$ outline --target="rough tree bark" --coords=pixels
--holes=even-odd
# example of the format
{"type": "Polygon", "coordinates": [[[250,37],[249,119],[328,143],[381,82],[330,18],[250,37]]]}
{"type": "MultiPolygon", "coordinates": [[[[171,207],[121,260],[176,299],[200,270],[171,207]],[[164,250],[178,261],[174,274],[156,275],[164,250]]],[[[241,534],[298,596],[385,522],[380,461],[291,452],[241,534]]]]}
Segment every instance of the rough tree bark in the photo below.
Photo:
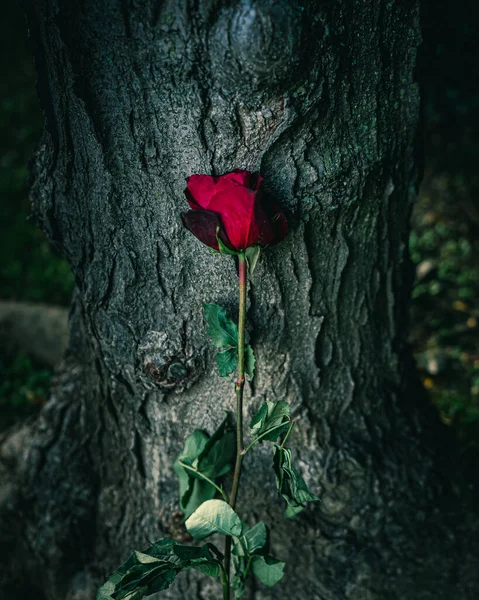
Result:
{"type": "MultiPolygon", "coordinates": [[[[266,398],[286,398],[299,418],[293,446],[310,488],[322,501],[296,519],[285,523],[274,489],[268,452],[247,458],[238,509],[249,517],[263,518],[273,527],[272,548],[288,564],[285,580],[274,589],[251,588],[251,599],[471,600],[477,593],[475,526],[451,481],[448,441],[418,387],[406,342],[408,294],[412,275],[407,256],[408,218],[417,183],[416,148],[419,102],[414,72],[419,35],[418,1],[367,0],[290,1],[87,0],[25,0],[38,74],[38,90],[45,116],[45,133],[33,164],[33,208],[43,228],[68,259],[76,278],[69,351],[49,402],[38,419],[7,435],[2,442],[1,524],[3,581],[2,598],[93,599],[95,587],[131,550],[163,536],[184,537],[172,464],[186,435],[199,426],[211,430],[234,403],[231,383],[217,378],[200,306],[203,299],[236,309],[235,261],[212,255],[180,226],[185,176],[199,172],[219,174],[234,168],[260,169],[268,189],[289,212],[291,232],[285,244],[265,252],[251,285],[248,316],[259,366],[258,377],[246,393],[249,414],[266,398]]],[[[217,586],[188,573],[159,598],[219,598],[217,586]]]]}

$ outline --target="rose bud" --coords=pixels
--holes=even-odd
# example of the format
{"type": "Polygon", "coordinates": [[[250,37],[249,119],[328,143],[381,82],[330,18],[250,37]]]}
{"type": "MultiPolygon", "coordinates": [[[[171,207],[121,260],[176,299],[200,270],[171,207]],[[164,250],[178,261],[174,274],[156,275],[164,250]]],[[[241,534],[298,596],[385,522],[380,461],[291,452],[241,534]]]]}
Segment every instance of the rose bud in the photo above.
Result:
{"type": "Polygon", "coordinates": [[[280,242],[286,236],[288,228],[286,219],[281,209],[274,203],[265,199],[262,194],[261,187],[263,180],[260,174],[238,169],[217,177],[197,173],[187,178],[186,198],[192,210],[182,214],[183,223],[200,241],[216,251],[230,251],[234,253],[242,251],[254,246],[265,247],[280,242]]]}

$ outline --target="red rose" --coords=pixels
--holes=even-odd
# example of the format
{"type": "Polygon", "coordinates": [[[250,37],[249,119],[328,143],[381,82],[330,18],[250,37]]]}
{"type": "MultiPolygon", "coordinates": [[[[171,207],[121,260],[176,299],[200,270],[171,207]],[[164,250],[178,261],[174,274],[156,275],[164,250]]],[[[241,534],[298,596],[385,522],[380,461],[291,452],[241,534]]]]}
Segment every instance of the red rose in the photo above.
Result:
{"type": "Polygon", "coordinates": [[[237,169],[218,177],[196,174],[187,178],[186,198],[192,210],[182,214],[184,225],[202,242],[215,250],[219,250],[218,237],[227,248],[233,251],[241,251],[252,246],[264,247],[280,242],[287,235],[287,221],[281,209],[275,204],[263,198],[261,188],[263,179],[259,174],[237,169]]]}

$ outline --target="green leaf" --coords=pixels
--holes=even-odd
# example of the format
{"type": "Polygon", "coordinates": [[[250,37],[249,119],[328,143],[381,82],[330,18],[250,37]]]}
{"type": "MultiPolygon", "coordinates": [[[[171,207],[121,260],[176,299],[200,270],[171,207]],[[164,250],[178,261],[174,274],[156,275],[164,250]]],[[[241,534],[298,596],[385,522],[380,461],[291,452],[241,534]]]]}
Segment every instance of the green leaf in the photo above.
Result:
{"type": "MultiPolygon", "coordinates": [[[[221,351],[216,354],[216,359],[220,376],[225,377],[229,376],[236,368],[238,364],[238,347],[233,347],[225,350],[221,351]]],[[[246,344],[244,353],[245,363],[245,373],[253,380],[255,367],[255,356],[252,347],[248,344],[246,344]]]]}
{"type": "MultiPolygon", "coordinates": [[[[155,578],[151,579],[147,590],[145,595],[150,595],[168,588],[174,580],[176,576],[178,571],[174,569],[163,570],[165,571],[159,573],[155,578]]],[[[130,596],[128,596],[128,600],[131,600],[130,596]]],[[[142,598],[141,594],[138,598],[142,598]]]]}
{"type": "Polygon", "coordinates": [[[184,514],[185,518],[188,518],[202,503],[215,497],[218,491],[208,482],[202,479],[198,479],[190,478],[191,484],[191,493],[185,497],[185,501],[180,503],[180,507],[184,514]]]}
{"type": "Polygon", "coordinates": [[[231,421],[230,415],[228,413],[224,420],[208,441],[198,456],[197,469],[208,477],[214,480],[225,475],[232,468],[236,453],[236,430],[231,421]]]}
{"type": "Polygon", "coordinates": [[[232,586],[235,594],[235,598],[238,599],[242,597],[245,591],[245,581],[246,579],[244,575],[245,567],[242,560],[240,565],[237,569],[232,579],[232,586]]]}
{"type": "Polygon", "coordinates": [[[207,445],[210,436],[202,430],[196,430],[186,438],[184,448],[179,457],[182,461],[190,465],[192,465],[207,445]]]}
{"type": "Polygon", "coordinates": [[[107,581],[98,591],[96,600],[137,600],[154,593],[168,588],[180,571],[192,568],[215,577],[219,575],[222,555],[214,545],[206,544],[201,547],[192,547],[182,546],[173,540],[166,538],[155,543],[143,552],[134,551],[127,560],[109,577],[107,581]]]}
{"type": "MultiPolygon", "coordinates": [[[[215,347],[221,350],[215,355],[220,376],[225,377],[229,376],[236,368],[238,363],[238,331],[237,326],[232,320],[227,317],[224,309],[218,305],[203,303],[205,317],[209,325],[208,332],[215,347]]],[[[255,363],[255,358],[253,350],[249,344],[245,344],[245,371],[252,380],[254,375],[255,363]]]]}
{"type": "Polygon", "coordinates": [[[223,535],[239,537],[237,536],[241,535],[242,527],[241,520],[232,508],[222,500],[215,499],[204,502],[187,520],[185,525],[190,534],[197,539],[202,539],[214,533],[219,533],[223,535]]]}
{"type": "Polygon", "coordinates": [[[210,484],[204,480],[197,477],[190,471],[185,469],[179,464],[179,460],[188,464],[194,466],[199,456],[204,449],[210,437],[204,431],[196,430],[191,435],[186,438],[185,447],[174,463],[173,468],[178,477],[179,484],[180,507],[186,517],[193,513],[195,509],[205,501],[211,499],[215,496],[216,492],[215,488],[210,484]]]}
{"type": "Polygon", "coordinates": [[[118,582],[120,582],[123,576],[120,572],[114,572],[109,578],[97,591],[96,600],[112,600],[112,595],[118,582]]]}
{"type": "Polygon", "coordinates": [[[193,472],[184,468],[179,464],[180,460],[196,469],[214,481],[228,473],[233,464],[236,450],[235,437],[235,430],[228,415],[214,434],[210,437],[203,430],[196,430],[186,439],[184,449],[174,463],[173,468],[179,479],[180,497],[180,507],[187,518],[204,502],[213,498],[218,493],[212,485],[193,472]]]}
{"type": "Polygon", "coordinates": [[[271,587],[281,580],[284,574],[285,563],[278,560],[270,556],[261,556],[259,555],[254,557],[252,564],[252,569],[257,578],[264,584],[271,587]]]}
{"type": "Polygon", "coordinates": [[[153,560],[151,561],[137,564],[131,567],[120,583],[116,587],[113,596],[116,600],[122,600],[127,597],[129,598],[140,598],[151,593],[168,588],[171,583],[176,577],[176,570],[173,564],[168,561],[162,560],[153,560]]]}
{"type": "Polygon", "coordinates": [[[256,438],[263,435],[262,440],[272,441],[276,441],[281,434],[288,428],[290,421],[290,407],[288,403],[284,401],[280,401],[276,402],[266,401],[254,416],[251,422],[251,434],[256,438]]]}
{"type": "Polygon", "coordinates": [[[196,561],[211,558],[211,554],[210,547],[213,545],[209,543],[199,547],[188,546],[184,546],[177,544],[172,547],[173,552],[182,562],[189,561],[196,561]]]}
{"type": "Polygon", "coordinates": [[[245,553],[249,555],[255,554],[259,550],[260,550],[266,545],[268,537],[268,530],[264,522],[260,521],[251,528],[247,530],[234,546],[233,553],[238,556],[243,556],[245,553]]]}
{"type": "Polygon", "coordinates": [[[211,562],[211,551],[218,555],[217,558],[221,557],[220,560],[224,557],[223,556],[214,545],[209,543],[199,547],[177,546],[174,549],[176,555],[184,562],[188,562],[189,566],[188,568],[192,568],[202,573],[214,578],[218,577],[220,573],[220,567],[219,562],[211,562]]]}
{"type": "Polygon", "coordinates": [[[258,437],[260,431],[265,430],[264,425],[268,416],[268,405],[274,405],[274,403],[266,401],[262,404],[260,408],[255,414],[252,419],[250,426],[251,436],[258,437]]]}
{"type": "Polygon", "coordinates": [[[260,255],[261,249],[259,246],[251,246],[246,249],[245,253],[246,259],[248,262],[249,269],[251,274],[253,274],[256,265],[260,255]]]}
{"type": "Polygon", "coordinates": [[[246,344],[245,349],[245,372],[252,380],[254,376],[255,366],[255,357],[254,352],[252,348],[249,344],[246,344]]]}
{"type": "Polygon", "coordinates": [[[305,507],[301,505],[295,506],[288,505],[285,510],[284,516],[289,519],[295,518],[294,517],[298,514],[303,511],[305,507]]]}
{"type": "Polygon", "coordinates": [[[286,516],[291,517],[298,513],[304,507],[304,503],[310,501],[319,501],[318,497],[309,492],[303,478],[292,464],[292,455],[290,449],[277,446],[274,447],[273,467],[276,478],[276,483],[278,491],[286,501],[288,505],[286,516]]]}
{"type": "Polygon", "coordinates": [[[233,347],[217,353],[216,356],[216,360],[218,368],[219,375],[222,377],[227,377],[236,369],[238,362],[237,348],[233,347]]]}
{"type": "Polygon", "coordinates": [[[267,528],[264,522],[260,521],[247,531],[245,533],[243,537],[247,550],[249,554],[254,554],[258,550],[264,547],[266,543],[268,534],[267,528]]]}
{"type": "Polygon", "coordinates": [[[192,568],[204,574],[213,578],[217,578],[220,574],[220,570],[221,568],[219,564],[203,563],[204,564],[192,565],[192,568]]]}
{"type": "Polygon", "coordinates": [[[211,304],[203,303],[205,318],[209,324],[208,333],[212,340],[213,345],[217,348],[227,348],[236,347],[238,342],[238,332],[237,325],[230,319],[226,315],[225,309],[215,304],[211,304]]]}

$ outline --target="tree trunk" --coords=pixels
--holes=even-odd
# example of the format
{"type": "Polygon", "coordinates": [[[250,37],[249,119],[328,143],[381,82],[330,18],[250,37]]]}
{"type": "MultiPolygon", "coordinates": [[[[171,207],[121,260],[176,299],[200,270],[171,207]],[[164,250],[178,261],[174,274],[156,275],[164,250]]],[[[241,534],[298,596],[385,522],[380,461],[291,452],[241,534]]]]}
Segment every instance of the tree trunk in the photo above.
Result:
{"type": "MultiPolygon", "coordinates": [[[[94,597],[96,587],[130,552],[164,536],[185,538],[172,464],[188,434],[198,427],[211,431],[234,404],[233,384],[218,377],[206,333],[200,301],[219,302],[235,314],[237,301],[234,259],[212,254],[180,225],[185,177],[193,173],[219,174],[237,168],[261,170],[266,188],[288,211],[291,232],[283,244],[264,252],[249,291],[248,320],[259,372],[246,393],[249,416],[266,399],[288,399],[299,421],[291,443],[309,487],[322,501],[288,522],[275,492],[269,451],[247,455],[238,506],[241,516],[263,518],[272,528],[272,549],[287,565],[285,579],[274,588],[251,587],[251,599],[461,600],[477,598],[477,526],[451,480],[451,448],[418,385],[407,345],[407,307],[412,270],[407,257],[408,219],[418,177],[416,150],[419,98],[414,73],[419,35],[418,2],[351,1],[240,0],[234,3],[136,0],[24,0],[38,71],[38,91],[45,114],[45,133],[33,164],[33,207],[42,227],[69,260],[77,285],[70,321],[70,345],[50,401],[37,420],[4,437],[1,453],[3,469],[0,506],[4,578],[2,592],[7,599],[85,600],[94,597]]],[[[219,586],[188,571],[157,598],[219,599],[219,586]]]]}

